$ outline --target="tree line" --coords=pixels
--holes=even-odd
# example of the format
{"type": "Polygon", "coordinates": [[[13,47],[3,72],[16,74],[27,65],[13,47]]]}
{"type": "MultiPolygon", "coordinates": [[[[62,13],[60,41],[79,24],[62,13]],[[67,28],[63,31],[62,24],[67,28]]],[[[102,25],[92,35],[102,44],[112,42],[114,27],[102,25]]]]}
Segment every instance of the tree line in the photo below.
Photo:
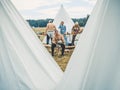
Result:
{"type": "MultiPolygon", "coordinates": [[[[52,21],[55,19],[48,18],[47,19],[43,19],[35,20],[30,20],[32,19],[27,20],[27,21],[31,27],[46,27],[47,24],[49,20],[53,20],[52,21]]],[[[87,17],[81,18],[72,18],[73,22],[77,22],[76,21],[78,22],[80,26],[84,27],[85,26],[88,19],[90,15],[85,16],[87,17]]]]}

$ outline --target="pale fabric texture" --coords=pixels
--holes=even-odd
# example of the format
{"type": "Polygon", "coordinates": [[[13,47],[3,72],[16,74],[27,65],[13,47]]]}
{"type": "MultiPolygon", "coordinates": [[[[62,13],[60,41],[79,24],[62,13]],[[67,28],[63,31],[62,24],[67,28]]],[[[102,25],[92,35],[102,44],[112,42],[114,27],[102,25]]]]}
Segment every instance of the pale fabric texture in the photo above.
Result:
{"type": "Polygon", "coordinates": [[[77,45],[71,58],[64,76],[62,81],[61,82],[56,88],[56,90],[120,90],[120,0],[98,0],[96,5],[85,28],[85,29],[80,38],[77,45]]]}
{"type": "Polygon", "coordinates": [[[49,90],[55,87],[55,86],[59,81],[61,78],[63,74],[63,73],[58,66],[46,49],[44,47],[35,34],[28,24],[23,19],[19,14],[13,5],[9,0],[0,0],[0,90],[49,90]]]}

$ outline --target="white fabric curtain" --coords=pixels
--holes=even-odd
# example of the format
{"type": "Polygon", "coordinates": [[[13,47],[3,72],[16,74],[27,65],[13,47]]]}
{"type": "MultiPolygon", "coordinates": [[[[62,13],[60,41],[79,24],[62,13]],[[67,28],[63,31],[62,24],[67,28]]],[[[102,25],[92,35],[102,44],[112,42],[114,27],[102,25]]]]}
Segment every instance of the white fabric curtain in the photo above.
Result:
{"type": "Polygon", "coordinates": [[[55,87],[55,86],[60,80],[63,74],[63,73],[59,67],[48,52],[44,47],[40,41],[37,37],[34,32],[27,23],[23,19],[17,11],[13,5],[10,1],[11,0],[0,0],[0,90],[49,90],[55,87]]]}
{"type": "Polygon", "coordinates": [[[84,31],[81,36],[77,45],[71,58],[69,63],[62,81],[60,83],[56,88],[56,90],[120,90],[120,26],[120,0],[98,0],[96,5],[90,17],[84,31]]]}

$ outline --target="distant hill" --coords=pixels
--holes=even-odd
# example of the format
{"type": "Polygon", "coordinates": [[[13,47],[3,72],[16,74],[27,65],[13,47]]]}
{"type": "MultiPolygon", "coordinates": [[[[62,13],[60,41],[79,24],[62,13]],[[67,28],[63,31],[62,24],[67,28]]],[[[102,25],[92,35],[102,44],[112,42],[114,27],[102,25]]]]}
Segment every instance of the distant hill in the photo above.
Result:
{"type": "MultiPolygon", "coordinates": [[[[26,21],[30,24],[31,27],[46,27],[47,24],[49,20],[53,20],[51,21],[55,20],[50,18],[48,19],[44,19],[34,20],[30,19],[26,21]]],[[[90,15],[85,16],[87,17],[81,18],[72,18],[73,22],[77,22],[76,21],[78,22],[80,26],[84,27],[85,26],[88,19],[90,15]]]]}

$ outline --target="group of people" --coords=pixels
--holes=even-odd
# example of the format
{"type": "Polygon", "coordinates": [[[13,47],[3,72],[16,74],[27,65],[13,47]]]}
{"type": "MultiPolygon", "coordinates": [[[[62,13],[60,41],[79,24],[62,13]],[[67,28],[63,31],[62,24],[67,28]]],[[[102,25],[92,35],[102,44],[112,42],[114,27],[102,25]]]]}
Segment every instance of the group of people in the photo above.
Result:
{"type": "MultiPolygon", "coordinates": [[[[54,56],[54,49],[57,45],[61,46],[62,50],[61,56],[64,56],[65,45],[69,45],[68,40],[67,42],[67,38],[66,34],[67,36],[66,26],[64,25],[64,21],[61,21],[61,22],[58,28],[60,29],[60,32],[58,31],[56,27],[52,22],[52,21],[51,19],[47,25],[46,30],[46,32],[45,32],[47,36],[47,40],[46,41],[48,45],[49,43],[50,38],[51,40],[51,44],[52,56],[54,56]]],[[[83,32],[81,30],[78,22],[76,22],[74,26],[72,28],[71,32],[72,36],[72,40],[71,45],[74,45],[75,39],[76,38],[77,34],[83,32]]]]}

